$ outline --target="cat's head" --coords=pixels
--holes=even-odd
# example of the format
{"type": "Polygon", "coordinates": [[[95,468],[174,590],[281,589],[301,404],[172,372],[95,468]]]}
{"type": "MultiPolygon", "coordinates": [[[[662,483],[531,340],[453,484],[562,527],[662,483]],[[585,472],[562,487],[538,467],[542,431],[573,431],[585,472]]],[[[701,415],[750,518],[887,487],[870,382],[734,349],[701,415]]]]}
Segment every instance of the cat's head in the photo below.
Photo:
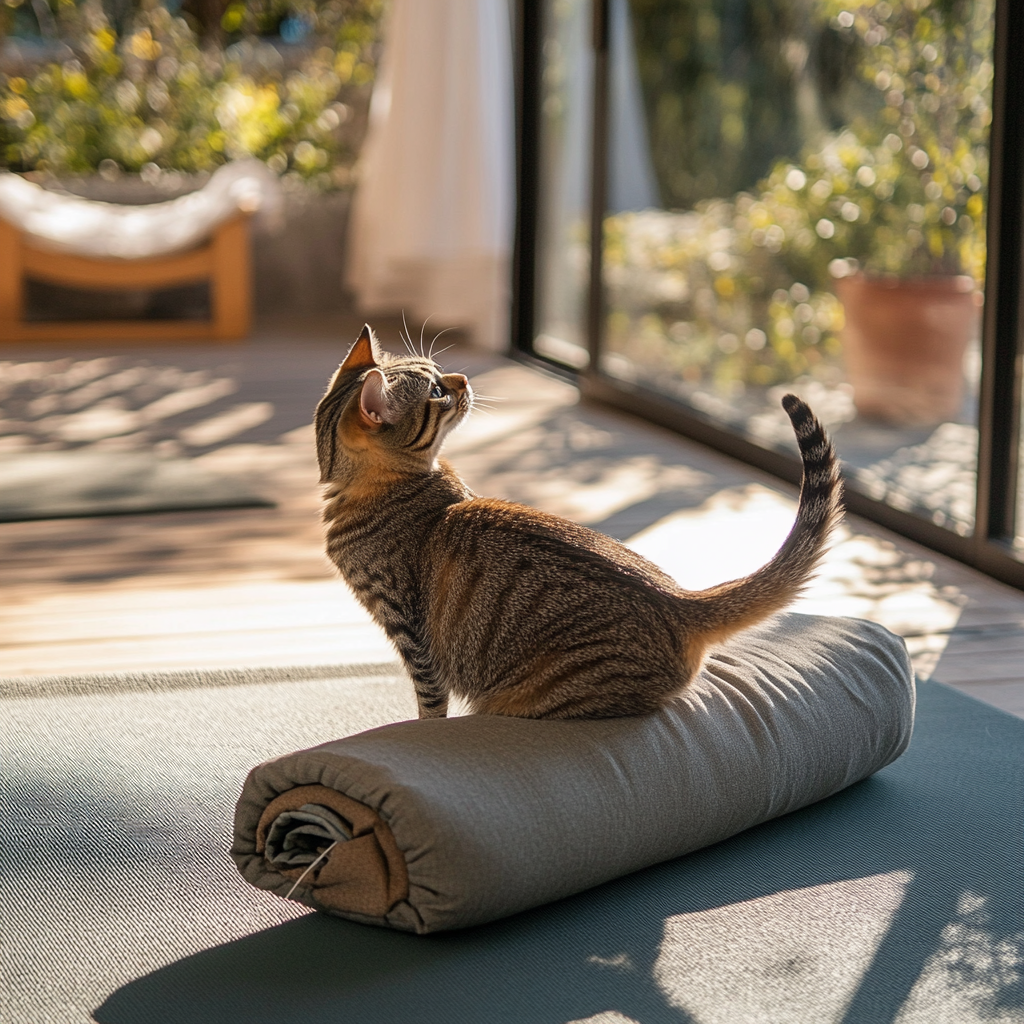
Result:
{"type": "Polygon", "coordinates": [[[432,469],[446,435],[468,415],[472,404],[472,390],[463,374],[445,374],[431,359],[419,356],[400,356],[381,350],[370,327],[366,325],[332,379],[315,413],[315,434],[322,483],[327,483],[349,472],[414,472],[432,469]]]}

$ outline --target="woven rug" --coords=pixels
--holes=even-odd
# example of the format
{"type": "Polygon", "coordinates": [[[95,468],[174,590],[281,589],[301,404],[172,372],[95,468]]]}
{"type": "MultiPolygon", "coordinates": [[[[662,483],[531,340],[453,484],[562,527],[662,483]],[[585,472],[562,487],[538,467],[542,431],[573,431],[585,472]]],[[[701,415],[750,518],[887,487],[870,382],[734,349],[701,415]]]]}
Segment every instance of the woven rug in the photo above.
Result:
{"type": "Polygon", "coordinates": [[[250,483],[232,476],[217,475],[188,459],[162,459],[145,452],[96,452],[72,450],[33,452],[29,454],[0,456],[0,522],[214,508],[269,507],[273,504],[260,496],[250,483]]]}
{"type": "Polygon", "coordinates": [[[909,753],[873,778],[817,805],[703,851],[508,920],[465,932],[416,937],[320,916],[246,886],[226,855],[234,802],[249,766],[278,754],[412,715],[411,687],[396,665],[350,668],[3,680],[0,848],[4,851],[0,1020],[17,1024],[97,1021],[101,1024],[310,1024],[354,1022],[381,1024],[762,1024],[1021,1024],[1024,1011],[1024,723],[933,682],[921,685],[917,728],[909,753]]]}

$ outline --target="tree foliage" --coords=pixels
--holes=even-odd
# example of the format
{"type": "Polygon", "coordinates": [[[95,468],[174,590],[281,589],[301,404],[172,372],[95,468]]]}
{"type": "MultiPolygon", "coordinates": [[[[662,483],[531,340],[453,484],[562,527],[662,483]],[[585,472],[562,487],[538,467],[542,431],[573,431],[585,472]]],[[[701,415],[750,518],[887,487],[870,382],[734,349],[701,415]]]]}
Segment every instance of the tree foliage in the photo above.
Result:
{"type": "Polygon", "coordinates": [[[794,156],[849,120],[851,111],[874,100],[856,73],[861,52],[857,41],[820,16],[820,2],[809,0],[630,0],[638,67],[644,97],[652,156],[665,207],[689,208],[699,200],[726,196],[752,188],[782,154],[794,156]]]}

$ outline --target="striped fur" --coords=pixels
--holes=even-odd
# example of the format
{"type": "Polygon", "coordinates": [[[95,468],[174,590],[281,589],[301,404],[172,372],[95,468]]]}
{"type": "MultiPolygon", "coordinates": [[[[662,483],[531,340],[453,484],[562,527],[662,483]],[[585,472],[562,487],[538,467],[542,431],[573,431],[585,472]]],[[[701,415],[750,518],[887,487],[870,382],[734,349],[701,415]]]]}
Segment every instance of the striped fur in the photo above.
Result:
{"type": "Polygon", "coordinates": [[[805,471],[795,526],[774,559],[750,576],[699,592],[685,591],[653,564],[609,538],[564,519],[504,501],[475,496],[437,455],[446,435],[471,410],[472,390],[461,375],[445,375],[428,359],[383,354],[366,327],[316,410],[317,451],[326,492],[327,554],[396,646],[413,678],[421,717],[445,716],[450,695],[462,697],[475,712],[531,717],[592,718],[647,713],[669,701],[697,674],[707,648],[791,603],[810,579],[841,513],[841,488],[834,448],[808,407],[792,394],[782,400],[798,441],[805,471]]]}

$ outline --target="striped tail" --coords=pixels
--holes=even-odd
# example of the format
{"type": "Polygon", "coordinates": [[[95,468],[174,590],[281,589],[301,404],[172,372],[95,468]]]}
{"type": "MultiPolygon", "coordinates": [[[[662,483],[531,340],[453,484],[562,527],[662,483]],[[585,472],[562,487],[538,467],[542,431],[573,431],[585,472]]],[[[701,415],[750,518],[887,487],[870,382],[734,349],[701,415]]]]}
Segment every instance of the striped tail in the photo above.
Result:
{"type": "Polygon", "coordinates": [[[793,425],[802,460],[803,474],[796,520],[786,540],[771,561],[753,574],[692,595],[693,604],[688,611],[695,630],[707,642],[715,642],[756,623],[785,607],[799,595],[808,583],[827,548],[830,536],[842,517],[842,487],[837,456],[832,442],[806,403],[790,393],[782,399],[782,404],[793,425]]]}

